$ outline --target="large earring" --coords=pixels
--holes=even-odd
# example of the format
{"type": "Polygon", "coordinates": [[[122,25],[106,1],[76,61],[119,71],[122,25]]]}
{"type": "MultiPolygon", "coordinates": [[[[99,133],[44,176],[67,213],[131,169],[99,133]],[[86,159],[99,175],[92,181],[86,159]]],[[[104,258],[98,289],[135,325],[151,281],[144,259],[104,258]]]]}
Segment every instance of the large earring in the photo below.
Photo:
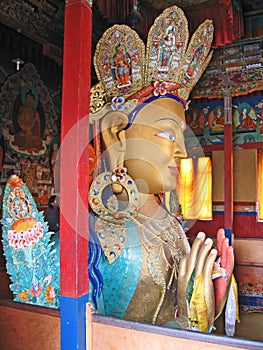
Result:
{"type": "Polygon", "coordinates": [[[102,219],[110,222],[119,223],[123,223],[129,221],[136,214],[139,209],[139,200],[138,191],[135,183],[131,177],[127,174],[127,170],[124,166],[123,168],[115,168],[113,172],[104,172],[97,176],[91,185],[89,192],[89,203],[93,211],[102,219]],[[118,184],[122,186],[125,190],[127,194],[128,198],[128,204],[124,209],[120,207],[117,199],[112,192],[111,188],[113,184],[118,184]]]}

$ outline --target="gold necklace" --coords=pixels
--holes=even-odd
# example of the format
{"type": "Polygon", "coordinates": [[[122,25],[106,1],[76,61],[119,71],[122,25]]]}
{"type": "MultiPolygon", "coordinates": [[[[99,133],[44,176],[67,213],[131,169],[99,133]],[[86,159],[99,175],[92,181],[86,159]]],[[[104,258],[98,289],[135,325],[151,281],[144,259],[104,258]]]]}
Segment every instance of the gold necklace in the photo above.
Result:
{"type": "Polygon", "coordinates": [[[178,259],[176,260],[180,260],[182,256],[190,251],[190,247],[186,236],[181,226],[175,217],[165,211],[167,215],[165,218],[160,219],[154,218],[150,218],[144,214],[139,212],[136,217],[133,218],[138,227],[141,228],[141,227],[149,234],[145,236],[153,237],[168,247],[172,255],[178,259]],[[140,220],[141,217],[144,220],[140,220]]]}
{"type": "Polygon", "coordinates": [[[179,261],[184,253],[188,252],[188,243],[185,242],[186,238],[182,229],[176,219],[167,212],[166,218],[161,219],[149,218],[145,214],[139,213],[137,215],[133,220],[137,226],[140,233],[140,240],[148,254],[147,263],[148,270],[154,282],[162,287],[161,296],[153,317],[152,323],[155,324],[159,313],[163,304],[166,293],[166,291],[171,288],[174,278],[176,278],[179,267],[179,261]],[[172,269],[169,280],[167,285],[164,275],[159,262],[162,255],[166,264],[166,270],[172,269]],[[167,247],[171,258],[172,262],[169,261],[166,255],[164,247],[167,247]]]}

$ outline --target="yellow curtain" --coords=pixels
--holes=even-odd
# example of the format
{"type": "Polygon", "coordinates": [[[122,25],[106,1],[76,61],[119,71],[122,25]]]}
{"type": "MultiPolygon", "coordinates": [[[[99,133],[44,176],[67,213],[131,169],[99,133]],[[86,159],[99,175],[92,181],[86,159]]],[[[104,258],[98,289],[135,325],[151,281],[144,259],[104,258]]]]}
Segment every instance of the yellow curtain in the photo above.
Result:
{"type": "Polygon", "coordinates": [[[212,168],[211,161],[210,157],[202,157],[198,159],[197,166],[196,183],[197,185],[196,198],[198,198],[198,202],[197,202],[199,206],[198,210],[199,214],[198,219],[212,219],[212,168]]]}
{"type": "Polygon", "coordinates": [[[180,180],[179,201],[182,207],[182,214],[185,219],[212,219],[212,168],[211,161],[210,157],[199,157],[196,163],[192,158],[183,159],[181,160],[180,171],[180,180]]]}
{"type": "Polygon", "coordinates": [[[190,219],[195,218],[195,214],[193,210],[193,204],[194,182],[194,172],[193,159],[191,158],[185,158],[187,159],[182,159],[180,165],[180,177],[179,175],[180,180],[179,201],[181,205],[182,209],[182,214],[185,219],[190,219]]]}

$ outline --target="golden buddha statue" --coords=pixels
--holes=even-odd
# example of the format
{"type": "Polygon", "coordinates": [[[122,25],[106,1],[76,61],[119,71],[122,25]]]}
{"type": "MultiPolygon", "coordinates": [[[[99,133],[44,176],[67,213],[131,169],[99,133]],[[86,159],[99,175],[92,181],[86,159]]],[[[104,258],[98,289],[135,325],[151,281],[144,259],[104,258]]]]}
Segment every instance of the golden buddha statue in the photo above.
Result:
{"type": "Polygon", "coordinates": [[[188,47],[188,34],[187,21],[181,9],[174,6],[165,11],[158,17],[150,30],[145,53],[144,45],[135,32],[125,25],[116,25],[106,31],[97,46],[94,60],[97,74],[100,82],[91,91],[91,121],[100,124],[100,132],[105,151],[98,155],[98,162],[106,163],[109,171],[105,171],[96,176],[90,188],[89,201],[92,211],[90,218],[89,273],[91,284],[91,299],[97,312],[112,316],[143,322],[207,331],[211,331],[215,320],[221,313],[226,301],[233,271],[233,248],[229,246],[224,235],[224,230],[220,229],[217,234],[219,249],[214,249],[212,240],[199,232],[191,248],[180,222],[167,209],[162,198],[162,194],[174,190],[181,158],[187,157],[184,139],[186,101],[191,90],[206,67],[211,57],[210,48],[213,35],[213,26],[210,20],[205,21],[194,34],[188,47]],[[117,43],[121,43],[131,60],[130,78],[131,84],[121,88],[113,74],[109,74],[112,50],[117,43]],[[171,61],[176,53],[176,64],[167,65],[170,69],[164,71],[162,66],[158,66],[158,46],[167,32],[167,28],[173,32],[175,45],[169,45],[171,61]],[[225,271],[224,275],[219,273],[217,287],[212,280],[212,272],[219,255],[226,257],[222,265],[217,261],[218,271],[225,271]]]}

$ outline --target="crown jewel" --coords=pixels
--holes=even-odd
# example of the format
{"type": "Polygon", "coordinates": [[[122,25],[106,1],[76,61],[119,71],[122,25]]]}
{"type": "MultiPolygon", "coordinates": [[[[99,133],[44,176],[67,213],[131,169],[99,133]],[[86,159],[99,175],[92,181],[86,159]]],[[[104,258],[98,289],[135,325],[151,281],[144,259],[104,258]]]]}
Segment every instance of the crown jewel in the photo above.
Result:
{"type": "Polygon", "coordinates": [[[175,5],[163,11],[161,15],[157,17],[149,32],[146,47],[135,31],[125,25],[114,25],[105,32],[97,45],[94,58],[94,64],[99,83],[91,91],[91,112],[95,113],[101,109],[103,105],[115,96],[121,96],[132,99],[142,100],[152,96],[165,96],[166,94],[175,95],[185,103],[191,91],[206,68],[212,56],[211,46],[214,28],[211,20],[204,21],[195,32],[189,42],[188,22],[182,10],[175,5]]]}

